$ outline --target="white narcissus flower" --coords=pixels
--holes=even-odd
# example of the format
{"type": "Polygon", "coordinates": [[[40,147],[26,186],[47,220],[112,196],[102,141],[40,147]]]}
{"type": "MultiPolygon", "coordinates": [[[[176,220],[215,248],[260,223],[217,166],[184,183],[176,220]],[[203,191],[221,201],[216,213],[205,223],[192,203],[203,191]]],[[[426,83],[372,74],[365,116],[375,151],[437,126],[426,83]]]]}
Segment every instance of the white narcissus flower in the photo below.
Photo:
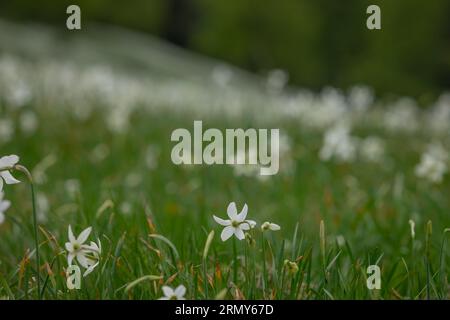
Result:
{"type": "Polygon", "coordinates": [[[10,156],[5,156],[0,158],[0,192],[3,188],[4,181],[7,184],[15,184],[20,182],[20,181],[14,178],[11,174],[9,170],[15,166],[19,161],[19,157],[16,155],[8,155],[10,156]]]}
{"type": "Polygon", "coordinates": [[[281,229],[282,228],[278,225],[274,223],[268,222],[267,221],[262,224],[261,229],[263,231],[271,230],[272,231],[277,231],[281,229]]]}
{"type": "Polygon", "coordinates": [[[213,215],[214,220],[219,224],[225,227],[221,233],[221,237],[222,241],[228,240],[233,234],[240,240],[245,239],[244,231],[250,230],[252,228],[256,226],[256,222],[251,220],[246,220],[248,209],[247,203],[245,204],[242,210],[238,215],[236,205],[233,201],[228,206],[227,210],[227,214],[230,219],[228,220],[224,220],[213,215]]]}
{"type": "Polygon", "coordinates": [[[68,252],[68,266],[72,265],[73,259],[76,258],[81,265],[85,268],[89,268],[89,264],[87,260],[86,253],[87,253],[85,249],[86,245],[84,245],[92,230],[92,227],[89,227],[82,231],[80,235],[76,239],[69,224],[68,230],[68,234],[69,242],[65,242],[65,247],[68,252]]]}
{"type": "Polygon", "coordinates": [[[4,194],[1,190],[0,193],[0,225],[3,223],[5,218],[4,213],[10,206],[11,205],[10,201],[6,200],[3,199],[4,195],[4,194]]]}
{"type": "Polygon", "coordinates": [[[174,290],[171,288],[167,286],[163,286],[162,288],[163,294],[164,292],[164,297],[159,298],[159,300],[185,300],[184,296],[186,292],[186,289],[184,285],[180,285],[174,290]]]}
{"type": "Polygon", "coordinates": [[[86,276],[94,270],[98,266],[101,252],[101,244],[98,240],[98,244],[94,242],[90,242],[90,245],[84,244],[88,238],[92,230],[92,227],[89,227],[82,231],[78,237],[78,239],[74,236],[70,225],[69,224],[68,232],[69,242],[65,243],[65,247],[68,252],[68,265],[70,266],[75,258],[81,266],[87,269],[83,275],[86,276]]]}

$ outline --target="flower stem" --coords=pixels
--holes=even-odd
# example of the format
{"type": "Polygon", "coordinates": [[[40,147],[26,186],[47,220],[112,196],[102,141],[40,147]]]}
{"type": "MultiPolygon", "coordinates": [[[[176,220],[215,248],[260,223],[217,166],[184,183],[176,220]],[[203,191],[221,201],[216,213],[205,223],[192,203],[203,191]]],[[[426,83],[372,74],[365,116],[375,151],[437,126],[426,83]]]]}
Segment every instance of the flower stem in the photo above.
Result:
{"type": "Polygon", "coordinates": [[[236,286],[237,284],[237,279],[238,267],[237,250],[236,244],[236,240],[233,236],[233,250],[234,262],[233,277],[233,281],[236,286]]]}
{"type": "Polygon", "coordinates": [[[262,280],[263,296],[265,299],[266,276],[267,278],[266,271],[266,261],[265,244],[265,240],[264,233],[262,233],[262,261],[263,273],[262,280]]]}
{"type": "Polygon", "coordinates": [[[38,294],[38,298],[40,301],[42,297],[41,295],[40,280],[41,282],[40,275],[40,259],[39,246],[37,222],[36,206],[36,202],[34,189],[34,185],[31,180],[30,184],[31,188],[32,199],[33,215],[34,238],[35,242],[36,258],[36,266],[37,278],[38,294]]]}
{"type": "Polygon", "coordinates": [[[13,168],[25,174],[29,182],[31,191],[32,209],[33,218],[34,238],[35,243],[36,263],[37,288],[38,301],[42,299],[41,286],[40,281],[41,283],[40,274],[40,257],[39,248],[38,231],[37,222],[36,203],[34,185],[33,181],[32,176],[28,169],[21,165],[17,165],[13,168]]]}

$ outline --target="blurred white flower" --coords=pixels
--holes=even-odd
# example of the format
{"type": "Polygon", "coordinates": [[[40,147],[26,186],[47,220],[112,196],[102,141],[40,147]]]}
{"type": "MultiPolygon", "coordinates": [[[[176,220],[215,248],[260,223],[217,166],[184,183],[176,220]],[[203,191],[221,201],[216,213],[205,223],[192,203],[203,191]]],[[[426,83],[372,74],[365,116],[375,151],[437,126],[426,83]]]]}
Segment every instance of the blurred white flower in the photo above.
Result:
{"type": "Polygon", "coordinates": [[[174,291],[171,287],[167,286],[163,286],[162,289],[164,296],[158,299],[161,300],[185,300],[184,296],[186,292],[186,289],[184,285],[179,285],[174,291]]]}
{"type": "Polygon", "coordinates": [[[138,172],[130,172],[125,178],[125,185],[130,188],[134,188],[140,185],[141,184],[143,179],[141,174],[138,172]]]}
{"type": "Polygon", "coordinates": [[[4,212],[10,207],[11,203],[10,201],[6,200],[4,200],[4,195],[3,191],[0,191],[0,225],[4,222],[5,218],[4,212]]]}
{"type": "Polygon", "coordinates": [[[410,228],[411,238],[414,239],[415,237],[415,222],[411,219],[409,220],[410,228]]]}
{"type": "Polygon", "coordinates": [[[20,124],[20,128],[24,133],[29,135],[34,133],[37,129],[39,124],[38,119],[36,115],[33,111],[24,111],[20,116],[20,120],[19,118],[20,124]]]}
{"type": "Polygon", "coordinates": [[[374,94],[371,88],[364,86],[358,85],[351,88],[348,95],[348,100],[351,107],[355,110],[359,112],[363,112],[369,109],[369,108],[374,101],[374,94]]]}
{"type": "Polygon", "coordinates": [[[324,142],[323,146],[320,151],[319,155],[321,160],[326,161],[334,158],[339,161],[345,162],[349,162],[353,161],[356,155],[357,139],[353,137],[349,134],[350,129],[344,125],[338,125],[326,131],[324,138],[324,142]]]}
{"type": "Polygon", "coordinates": [[[19,161],[19,157],[16,155],[8,155],[10,156],[5,156],[1,158],[0,159],[0,191],[3,190],[3,186],[4,182],[7,184],[15,184],[20,182],[20,181],[14,178],[11,174],[9,170],[15,166],[19,161]]]}
{"type": "Polygon", "coordinates": [[[132,212],[132,205],[128,202],[127,201],[123,202],[120,206],[120,212],[125,215],[130,215],[132,212]]]}
{"type": "Polygon", "coordinates": [[[267,79],[267,88],[270,93],[280,93],[284,88],[288,82],[289,78],[289,76],[287,72],[283,70],[279,69],[274,69],[269,72],[267,79]]]}
{"type": "Polygon", "coordinates": [[[80,191],[80,184],[79,180],[75,179],[69,179],[65,181],[64,186],[66,191],[70,197],[75,198],[80,191]]]}
{"type": "Polygon", "coordinates": [[[113,133],[122,134],[128,130],[130,123],[130,109],[122,106],[116,106],[116,107],[112,109],[110,113],[108,113],[107,122],[107,124],[109,128],[113,133]]]}
{"type": "Polygon", "coordinates": [[[256,222],[251,220],[246,220],[248,209],[247,203],[245,204],[241,212],[238,214],[235,202],[231,202],[228,206],[227,210],[227,214],[230,219],[228,220],[224,220],[213,215],[214,220],[219,224],[225,227],[221,233],[221,237],[222,241],[228,240],[233,234],[240,240],[246,239],[245,238],[244,230],[245,231],[249,230],[255,226],[256,226],[256,222]]]}
{"type": "Polygon", "coordinates": [[[32,98],[32,93],[31,89],[27,83],[21,79],[20,80],[16,80],[10,87],[8,93],[7,91],[6,99],[8,103],[12,106],[16,108],[19,108],[23,106],[29,102],[32,98]]]}
{"type": "Polygon", "coordinates": [[[419,110],[415,100],[406,97],[400,99],[393,105],[384,113],[384,125],[390,130],[394,132],[404,132],[411,133],[418,129],[419,126],[418,117],[419,110]]]}
{"type": "Polygon", "coordinates": [[[37,213],[37,218],[39,222],[44,223],[47,221],[47,217],[49,209],[49,202],[47,196],[43,193],[38,193],[36,197],[37,213]]]}
{"type": "Polygon", "coordinates": [[[450,93],[443,93],[439,98],[433,107],[428,114],[427,122],[430,129],[435,133],[442,133],[446,134],[450,133],[450,93]]]}
{"type": "Polygon", "coordinates": [[[282,228],[278,225],[274,223],[268,222],[264,222],[261,226],[261,230],[264,231],[270,230],[273,231],[277,231],[281,229],[282,228]]]}
{"type": "Polygon", "coordinates": [[[93,148],[90,154],[90,157],[93,162],[98,163],[106,159],[110,153],[110,150],[107,144],[100,143],[93,148]]]}
{"type": "Polygon", "coordinates": [[[14,133],[14,123],[9,119],[0,119],[0,143],[3,143],[8,142],[11,140],[14,133]]]}
{"type": "Polygon", "coordinates": [[[308,92],[298,95],[296,100],[297,106],[300,110],[298,112],[303,125],[309,128],[320,129],[324,129],[339,121],[347,121],[350,115],[344,95],[341,92],[334,88],[327,87],[322,90],[320,96],[316,97],[309,93],[308,92]]]}
{"type": "Polygon", "coordinates": [[[448,170],[447,164],[448,158],[448,153],[439,145],[430,145],[425,153],[422,154],[421,161],[416,167],[415,173],[418,177],[427,179],[434,183],[439,183],[443,181],[443,177],[448,170]]]}
{"type": "Polygon", "coordinates": [[[160,150],[158,146],[156,145],[149,145],[147,148],[145,155],[145,163],[148,169],[152,170],[156,168],[158,165],[158,159],[160,155],[160,150]]]}
{"type": "Polygon", "coordinates": [[[379,162],[383,159],[385,151],[385,146],[384,141],[380,138],[371,136],[364,139],[360,142],[360,152],[362,157],[367,160],[373,162],[379,162]]]}

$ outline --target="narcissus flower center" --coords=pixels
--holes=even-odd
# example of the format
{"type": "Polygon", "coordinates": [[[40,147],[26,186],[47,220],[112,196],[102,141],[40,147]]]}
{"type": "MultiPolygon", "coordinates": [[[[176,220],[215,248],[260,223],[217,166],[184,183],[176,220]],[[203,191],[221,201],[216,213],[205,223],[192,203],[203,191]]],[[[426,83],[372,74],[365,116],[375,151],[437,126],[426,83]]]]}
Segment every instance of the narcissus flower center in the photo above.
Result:
{"type": "Polygon", "coordinates": [[[74,243],[76,244],[73,244],[73,247],[74,251],[78,251],[81,247],[78,243],[74,243]]]}
{"type": "Polygon", "coordinates": [[[231,225],[236,228],[240,225],[240,222],[233,220],[232,221],[231,225]]]}

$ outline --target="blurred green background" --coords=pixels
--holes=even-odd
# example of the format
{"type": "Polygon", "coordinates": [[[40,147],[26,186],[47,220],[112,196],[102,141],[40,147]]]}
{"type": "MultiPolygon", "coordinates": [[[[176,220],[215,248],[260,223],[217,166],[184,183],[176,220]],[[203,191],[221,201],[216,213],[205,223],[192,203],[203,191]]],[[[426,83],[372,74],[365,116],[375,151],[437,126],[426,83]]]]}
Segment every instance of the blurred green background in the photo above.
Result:
{"type": "Polygon", "coordinates": [[[94,27],[93,22],[113,24],[150,33],[193,51],[219,58],[251,71],[263,74],[274,68],[284,69],[289,73],[290,83],[314,89],[329,85],[344,88],[360,83],[372,86],[378,94],[412,95],[423,102],[428,102],[450,86],[450,0],[425,1],[421,0],[372,1],[356,0],[266,0],[262,2],[254,0],[224,1],[200,0],[130,0],[126,1],[94,0],[71,1],[63,0],[17,0],[0,2],[0,17],[21,21],[41,21],[65,27],[67,5],[78,4],[82,9],[82,29],[94,27]],[[371,4],[380,5],[382,14],[382,30],[369,31],[366,27],[366,7],[371,4]]]}

